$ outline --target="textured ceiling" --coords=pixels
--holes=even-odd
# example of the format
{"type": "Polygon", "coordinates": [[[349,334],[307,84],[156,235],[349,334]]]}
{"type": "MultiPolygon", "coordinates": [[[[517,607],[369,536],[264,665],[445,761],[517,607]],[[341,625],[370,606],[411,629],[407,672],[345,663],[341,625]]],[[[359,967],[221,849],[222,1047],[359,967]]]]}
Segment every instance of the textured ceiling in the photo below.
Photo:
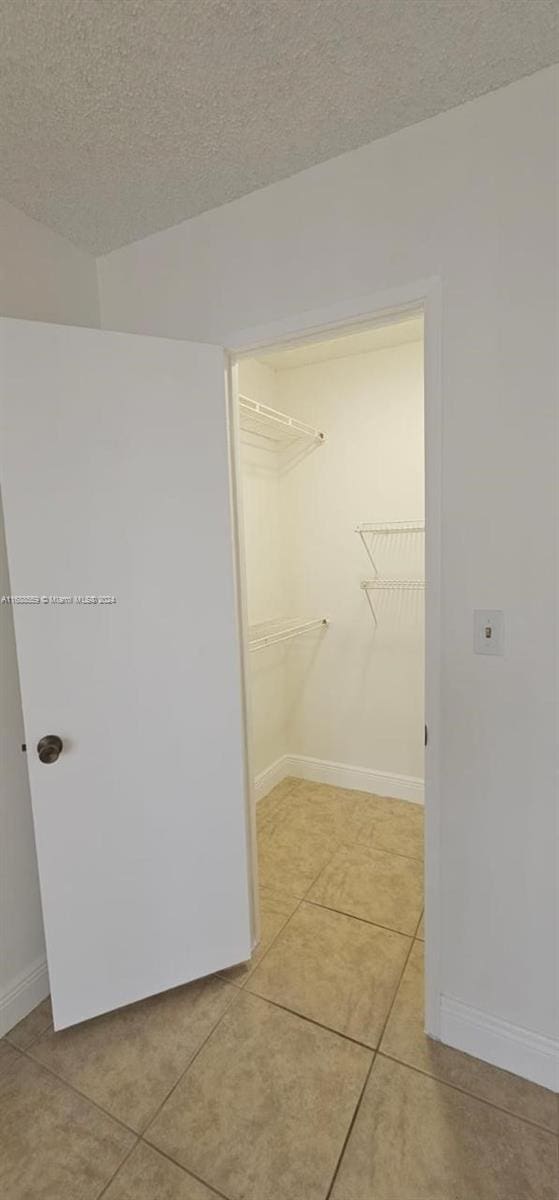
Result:
{"type": "Polygon", "coordinates": [[[18,207],[98,255],[439,112],[550,64],[558,58],[557,0],[0,0],[0,195],[18,207]]]}

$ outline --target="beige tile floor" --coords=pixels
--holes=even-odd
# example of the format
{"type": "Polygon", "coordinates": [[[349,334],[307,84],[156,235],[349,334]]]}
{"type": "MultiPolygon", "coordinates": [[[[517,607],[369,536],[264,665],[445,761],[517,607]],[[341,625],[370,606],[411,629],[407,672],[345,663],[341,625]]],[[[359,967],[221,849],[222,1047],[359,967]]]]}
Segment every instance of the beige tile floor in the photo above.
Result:
{"type": "Polygon", "coordinates": [[[261,942],[251,962],[56,1035],[47,1000],[0,1042],[0,1194],[3,1200],[318,1200],[558,1200],[559,1101],[556,1095],[425,1038],[423,1031],[422,811],[415,806],[291,779],[278,787],[258,805],[258,827],[261,897],[261,942]]]}

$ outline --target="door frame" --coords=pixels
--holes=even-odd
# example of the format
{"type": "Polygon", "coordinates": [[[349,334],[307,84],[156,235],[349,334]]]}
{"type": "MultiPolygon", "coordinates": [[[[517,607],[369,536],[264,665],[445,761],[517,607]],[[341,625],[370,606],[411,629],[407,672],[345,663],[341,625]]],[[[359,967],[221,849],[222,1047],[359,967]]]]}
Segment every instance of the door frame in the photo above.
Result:
{"type": "MultiPolygon", "coordinates": [[[[228,402],[232,496],[239,617],[239,648],[242,676],[247,789],[250,814],[249,827],[252,844],[252,863],[256,863],[254,781],[251,774],[250,731],[247,698],[249,674],[248,629],[243,543],[239,420],[236,402],[236,365],[239,360],[273,348],[299,344],[324,335],[348,332],[372,324],[383,324],[421,309],[424,317],[424,359],[425,545],[426,596],[425,619],[425,719],[428,730],[428,745],[425,756],[425,909],[426,913],[425,1030],[432,1038],[440,1039],[441,955],[442,925],[441,896],[441,833],[442,813],[441,780],[442,520],[442,446],[443,424],[441,354],[442,312],[442,289],[440,277],[429,277],[389,290],[359,296],[323,308],[294,313],[273,322],[236,331],[224,338],[229,383],[228,402]]],[[[253,869],[253,905],[255,940],[258,923],[257,879],[253,869]]]]}

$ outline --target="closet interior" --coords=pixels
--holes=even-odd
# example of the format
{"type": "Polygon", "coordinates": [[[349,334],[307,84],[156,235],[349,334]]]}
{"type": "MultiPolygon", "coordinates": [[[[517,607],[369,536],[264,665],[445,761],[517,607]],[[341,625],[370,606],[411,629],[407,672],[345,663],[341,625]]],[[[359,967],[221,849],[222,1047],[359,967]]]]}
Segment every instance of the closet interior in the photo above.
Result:
{"type": "Polygon", "coordinates": [[[424,462],[423,319],[417,314],[391,323],[239,360],[237,369],[246,603],[248,614],[250,744],[257,801],[284,779],[302,779],[368,794],[421,802],[423,797],[424,718],[424,462]]]}

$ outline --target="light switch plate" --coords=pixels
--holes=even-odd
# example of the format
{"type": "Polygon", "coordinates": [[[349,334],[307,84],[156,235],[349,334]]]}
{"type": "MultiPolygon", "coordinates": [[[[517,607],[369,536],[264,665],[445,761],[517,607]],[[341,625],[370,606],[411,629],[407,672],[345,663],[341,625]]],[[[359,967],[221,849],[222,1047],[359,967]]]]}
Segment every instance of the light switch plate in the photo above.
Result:
{"type": "Polygon", "coordinates": [[[474,652],[478,654],[495,655],[504,655],[504,610],[474,610],[474,652]]]}

